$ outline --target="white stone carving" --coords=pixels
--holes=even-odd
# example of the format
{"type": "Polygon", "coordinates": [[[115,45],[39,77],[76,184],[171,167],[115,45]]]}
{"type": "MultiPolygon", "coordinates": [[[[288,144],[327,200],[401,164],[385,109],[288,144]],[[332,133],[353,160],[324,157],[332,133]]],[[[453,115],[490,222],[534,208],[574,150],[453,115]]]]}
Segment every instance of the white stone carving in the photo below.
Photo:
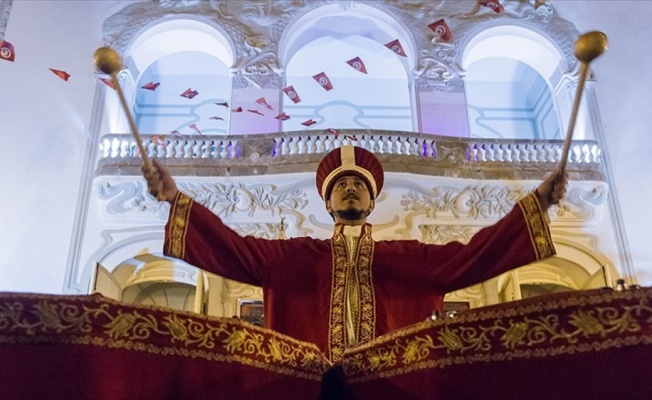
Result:
{"type": "Polygon", "coordinates": [[[433,188],[431,194],[412,190],[402,196],[401,204],[405,211],[421,213],[430,218],[436,218],[438,213],[450,213],[456,218],[467,218],[472,219],[502,217],[510,211],[517,200],[527,194],[532,189],[516,188],[494,185],[476,185],[457,188],[443,186],[433,188]]]}
{"type": "Polygon", "coordinates": [[[478,230],[478,228],[468,227],[470,226],[423,224],[418,226],[422,236],[421,236],[420,241],[430,244],[444,244],[455,241],[465,244],[469,242],[471,238],[478,230]]]}
{"type": "Polygon", "coordinates": [[[13,0],[0,0],[0,40],[3,40],[5,35],[6,29],[9,19],[12,6],[13,0]]]}
{"type": "Polygon", "coordinates": [[[179,188],[218,215],[226,218],[236,214],[245,215],[252,217],[258,211],[267,211],[273,214],[282,210],[295,210],[304,208],[307,204],[306,194],[303,190],[292,189],[287,191],[268,184],[252,185],[248,187],[244,184],[225,184],[213,182],[207,183],[180,183],[179,188]]]}
{"type": "MultiPolygon", "coordinates": [[[[132,4],[107,19],[104,24],[104,42],[122,54],[137,33],[150,23],[173,16],[177,17],[186,15],[194,19],[199,15],[223,29],[228,35],[235,47],[236,61],[233,68],[234,75],[233,88],[254,87],[281,87],[283,71],[278,56],[278,44],[286,27],[297,17],[317,8],[334,3],[330,0],[299,1],[281,0],[260,2],[254,1],[226,1],[160,0],[132,4]]],[[[482,25],[502,21],[507,22],[515,20],[534,25],[552,37],[563,51],[569,65],[576,64],[573,52],[574,39],[579,34],[573,25],[557,16],[552,7],[545,1],[514,0],[501,2],[506,12],[501,16],[477,4],[455,0],[434,1],[397,1],[385,0],[366,4],[380,9],[392,15],[410,31],[410,38],[420,50],[414,73],[421,91],[463,91],[463,83],[455,60],[467,35],[482,25]],[[450,43],[443,43],[427,29],[428,24],[444,17],[455,36],[450,43]]],[[[355,1],[337,1],[341,11],[355,12],[355,1]]]]}

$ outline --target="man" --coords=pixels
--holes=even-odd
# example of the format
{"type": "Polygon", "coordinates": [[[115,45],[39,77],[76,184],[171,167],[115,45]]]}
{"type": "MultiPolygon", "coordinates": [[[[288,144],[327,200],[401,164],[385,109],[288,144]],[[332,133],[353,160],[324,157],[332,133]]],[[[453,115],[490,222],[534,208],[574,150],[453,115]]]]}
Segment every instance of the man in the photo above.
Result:
{"type": "Polygon", "coordinates": [[[559,174],[549,177],[531,194],[520,200],[511,212],[493,226],[482,229],[466,245],[456,242],[440,245],[424,244],[415,240],[375,241],[371,238],[372,226],[366,222],[384,183],[383,169],[378,159],[371,153],[359,147],[345,146],[332,151],[323,158],[317,170],[317,188],[335,222],[332,239],[322,240],[305,237],[282,240],[271,240],[240,236],[223,224],[217,216],[179,191],[168,171],[155,162],[153,170],[145,173],[151,195],[160,195],[172,205],[166,229],[164,253],[227,278],[262,287],[264,295],[265,326],[298,339],[314,343],[335,362],[342,358],[345,348],[366,343],[378,336],[426,319],[434,309],[442,309],[445,293],[478,283],[509,270],[555,254],[545,214],[550,205],[558,203],[565,192],[566,176],[559,174]]]}

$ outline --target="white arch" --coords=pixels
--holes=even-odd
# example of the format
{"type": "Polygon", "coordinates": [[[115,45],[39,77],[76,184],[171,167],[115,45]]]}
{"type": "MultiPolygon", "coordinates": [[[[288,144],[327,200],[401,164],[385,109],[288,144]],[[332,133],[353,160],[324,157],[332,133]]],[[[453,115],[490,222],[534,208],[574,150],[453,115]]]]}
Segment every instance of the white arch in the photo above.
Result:
{"type": "MultiPolygon", "coordinates": [[[[506,58],[522,62],[533,68],[546,80],[552,90],[563,74],[569,70],[564,54],[553,42],[537,32],[517,25],[501,25],[489,28],[485,28],[470,36],[461,46],[458,62],[465,69],[475,62],[487,58],[506,58]]],[[[499,74],[501,71],[492,71],[499,74]]]]}
{"type": "Polygon", "coordinates": [[[148,66],[164,56],[178,52],[196,52],[208,54],[222,60],[227,66],[232,67],[235,63],[235,47],[228,34],[221,27],[214,25],[210,25],[205,22],[186,18],[180,19],[175,19],[162,22],[156,22],[143,28],[135,37],[125,51],[125,61],[131,69],[135,69],[134,75],[136,82],[139,74],[146,70],[148,66]]]}
{"type": "Polygon", "coordinates": [[[320,37],[331,35],[335,37],[345,35],[356,35],[370,38],[382,44],[387,43],[395,39],[399,39],[407,55],[405,62],[407,76],[416,66],[417,46],[408,28],[399,20],[377,7],[359,3],[351,4],[349,8],[343,8],[340,4],[334,3],[316,9],[304,14],[286,27],[280,40],[278,54],[281,65],[286,66],[295,53],[307,44],[320,37]]]}

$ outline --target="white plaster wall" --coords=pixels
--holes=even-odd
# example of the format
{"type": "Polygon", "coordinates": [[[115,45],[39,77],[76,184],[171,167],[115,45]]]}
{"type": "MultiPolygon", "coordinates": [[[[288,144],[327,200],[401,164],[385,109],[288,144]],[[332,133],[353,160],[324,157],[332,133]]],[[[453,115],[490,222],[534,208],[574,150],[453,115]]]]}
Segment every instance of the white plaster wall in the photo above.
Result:
{"type": "MultiPolygon", "coordinates": [[[[14,0],[5,36],[16,47],[16,63],[0,62],[0,124],[2,131],[0,152],[0,291],[18,291],[61,293],[62,289],[81,177],[88,172],[82,170],[89,132],[90,119],[96,81],[93,76],[92,54],[102,44],[101,27],[103,20],[128,5],[128,1],[38,1],[14,0]],[[48,71],[48,67],[67,70],[72,76],[68,82],[61,81],[48,71]]],[[[642,284],[652,285],[652,250],[648,230],[652,222],[652,216],[647,205],[652,197],[650,160],[646,153],[652,148],[652,136],[648,131],[651,125],[652,83],[648,72],[651,58],[644,45],[652,40],[649,18],[652,13],[652,1],[558,1],[552,3],[562,17],[575,23],[579,31],[602,30],[610,37],[610,47],[607,53],[592,64],[599,81],[597,91],[612,170],[615,180],[633,263],[642,284]]]]}
{"type": "Polygon", "coordinates": [[[627,0],[609,1],[555,1],[553,5],[561,17],[573,22],[580,32],[599,30],[607,34],[609,41],[609,50],[591,64],[598,80],[597,92],[610,164],[619,200],[632,260],[641,284],[652,285],[652,242],[649,229],[652,224],[652,215],[649,204],[652,199],[652,167],[650,155],[652,148],[652,113],[649,108],[652,103],[652,76],[650,72],[652,57],[647,49],[647,44],[652,42],[652,30],[649,25],[649,17],[652,13],[652,1],[627,0]]]}
{"type": "Polygon", "coordinates": [[[129,4],[125,1],[14,1],[4,38],[15,46],[16,63],[2,62],[0,69],[0,121],[2,142],[0,148],[0,290],[61,293],[76,207],[96,82],[92,57],[95,50],[102,45],[102,21],[129,4]],[[71,76],[68,82],[60,81],[47,68],[66,70],[71,76]]]}

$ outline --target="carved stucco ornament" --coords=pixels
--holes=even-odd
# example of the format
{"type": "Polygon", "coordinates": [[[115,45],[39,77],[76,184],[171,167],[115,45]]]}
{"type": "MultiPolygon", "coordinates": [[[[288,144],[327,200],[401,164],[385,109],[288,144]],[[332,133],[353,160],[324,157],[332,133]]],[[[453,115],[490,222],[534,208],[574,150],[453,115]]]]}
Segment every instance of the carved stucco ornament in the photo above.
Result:
{"type": "MultiPolygon", "coordinates": [[[[130,5],[105,20],[103,28],[105,45],[110,46],[123,54],[127,46],[140,31],[150,24],[177,16],[199,17],[223,29],[228,35],[235,47],[236,60],[232,68],[234,88],[255,87],[280,87],[283,83],[284,70],[279,59],[278,44],[288,24],[303,14],[325,5],[336,3],[343,10],[355,10],[356,1],[341,1],[325,0],[311,1],[281,0],[261,2],[255,1],[191,1],[154,0],[130,5]]],[[[573,44],[578,32],[572,24],[558,17],[547,1],[507,0],[502,2],[505,12],[501,16],[487,8],[456,0],[432,1],[400,1],[386,0],[381,2],[364,2],[368,6],[376,7],[396,17],[398,22],[408,30],[418,52],[413,76],[420,91],[442,91],[463,92],[463,72],[457,62],[458,54],[468,35],[491,24],[516,22],[527,24],[549,35],[562,50],[569,65],[574,65],[573,44]],[[452,41],[445,43],[428,28],[428,24],[442,18],[446,20],[454,35],[452,41]]]]}

